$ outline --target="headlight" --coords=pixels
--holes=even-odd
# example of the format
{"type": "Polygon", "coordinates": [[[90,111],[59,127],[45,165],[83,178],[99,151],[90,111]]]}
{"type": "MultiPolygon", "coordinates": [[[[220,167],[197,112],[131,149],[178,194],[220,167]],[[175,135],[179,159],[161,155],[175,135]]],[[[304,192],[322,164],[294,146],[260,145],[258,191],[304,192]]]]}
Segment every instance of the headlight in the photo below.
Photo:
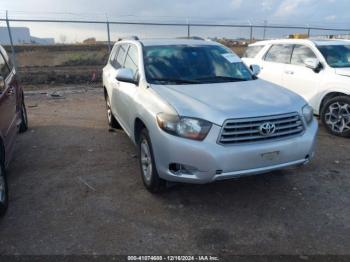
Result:
{"type": "Polygon", "coordinates": [[[196,140],[204,140],[209,132],[212,125],[210,122],[200,119],[185,117],[180,117],[163,113],[159,113],[157,116],[157,122],[159,127],[166,132],[180,137],[196,140]]]}
{"type": "Polygon", "coordinates": [[[310,106],[309,105],[305,105],[302,110],[303,115],[307,123],[308,124],[312,122],[313,118],[313,108],[310,106]]]}

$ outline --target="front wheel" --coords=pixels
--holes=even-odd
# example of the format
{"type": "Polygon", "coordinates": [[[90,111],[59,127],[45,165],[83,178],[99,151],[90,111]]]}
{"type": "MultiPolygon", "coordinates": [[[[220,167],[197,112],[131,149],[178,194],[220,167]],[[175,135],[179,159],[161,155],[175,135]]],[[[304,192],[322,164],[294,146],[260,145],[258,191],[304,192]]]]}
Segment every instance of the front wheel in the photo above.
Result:
{"type": "Polygon", "coordinates": [[[121,127],[117,120],[115,118],[112,112],[110,101],[108,96],[106,96],[106,106],[107,116],[108,124],[111,128],[120,129],[121,127]]]}
{"type": "Polygon", "coordinates": [[[20,133],[22,133],[26,131],[27,131],[28,127],[28,119],[26,107],[24,102],[23,100],[21,107],[21,120],[19,130],[20,133]]]}
{"type": "Polygon", "coordinates": [[[160,178],[157,172],[155,161],[153,153],[151,141],[148,132],[145,128],[141,130],[140,137],[138,145],[139,153],[139,159],[142,179],[145,186],[151,193],[156,193],[160,192],[165,189],[166,185],[166,181],[160,178]]]}
{"type": "Polygon", "coordinates": [[[327,129],[330,133],[339,136],[346,137],[350,137],[350,97],[346,96],[341,96],[330,99],[326,102],[321,111],[321,118],[323,123],[327,129]]]}
{"type": "MultiPolygon", "coordinates": [[[[3,160],[0,160],[1,161],[0,166],[0,216],[3,216],[6,212],[8,205],[8,189],[6,173],[4,165],[3,160]]],[[[3,157],[0,159],[4,159],[3,157]]]]}

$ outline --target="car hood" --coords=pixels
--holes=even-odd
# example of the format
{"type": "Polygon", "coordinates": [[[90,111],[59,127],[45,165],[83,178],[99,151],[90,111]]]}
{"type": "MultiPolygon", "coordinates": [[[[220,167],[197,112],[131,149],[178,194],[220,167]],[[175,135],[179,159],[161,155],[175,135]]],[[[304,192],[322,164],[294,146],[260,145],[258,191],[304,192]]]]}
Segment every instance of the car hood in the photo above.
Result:
{"type": "Polygon", "coordinates": [[[350,77],[350,68],[336,68],[335,70],[336,74],[344,76],[350,77]]]}
{"type": "Polygon", "coordinates": [[[280,114],[294,112],[300,112],[301,108],[306,104],[305,100],[298,95],[284,88],[259,79],[252,81],[237,82],[206,84],[184,85],[152,85],[152,88],[175,109],[180,116],[186,116],[204,119],[209,121],[221,126],[226,119],[252,117],[280,114]]]}

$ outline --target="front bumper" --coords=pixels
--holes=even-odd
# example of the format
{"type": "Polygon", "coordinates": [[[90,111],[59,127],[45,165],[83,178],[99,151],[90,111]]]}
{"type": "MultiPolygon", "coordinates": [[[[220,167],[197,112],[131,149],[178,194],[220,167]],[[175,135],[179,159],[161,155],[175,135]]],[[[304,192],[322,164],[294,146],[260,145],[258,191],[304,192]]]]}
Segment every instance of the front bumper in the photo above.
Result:
{"type": "Polygon", "coordinates": [[[217,144],[217,139],[222,127],[214,125],[204,141],[196,141],[185,139],[170,135],[157,128],[151,132],[151,137],[154,155],[158,172],[160,177],[167,180],[177,182],[200,183],[208,183],[213,181],[263,173],[291,166],[306,164],[313,158],[318,125],[315,119],[306,129],[302,135],[281,140],[257,142],[248,144],[238,144],[225,146],[217,144]],[[169,165],[173,163],[193,167],[190,173],[185,170],[176,172],[170,170],[169,165]]]}

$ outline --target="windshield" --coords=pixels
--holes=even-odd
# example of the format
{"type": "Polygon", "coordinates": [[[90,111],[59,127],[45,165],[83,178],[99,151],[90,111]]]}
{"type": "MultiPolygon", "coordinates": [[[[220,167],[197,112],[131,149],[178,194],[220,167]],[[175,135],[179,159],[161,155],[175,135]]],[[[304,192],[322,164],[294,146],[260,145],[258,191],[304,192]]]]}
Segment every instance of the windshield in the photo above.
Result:
{"type": "Polygon", "coordinates": [[[326,60],[330,67],[337,68],[350,67],[350,45],[328,45],[324,46],[318,46],[318,48],[326,60]]]}
{"type": "Polygon", "coordinates": [[[152,84],[195,84],[212,83],[231,82],[252,80],[253,76],[248,69],[237,56],[228,49],[220,46],[212,45],[200,45],[196,46],[182,45],[171,45],[169,46],[148,46],[144,47],[144,64],[147,81],[152,84]]]}

